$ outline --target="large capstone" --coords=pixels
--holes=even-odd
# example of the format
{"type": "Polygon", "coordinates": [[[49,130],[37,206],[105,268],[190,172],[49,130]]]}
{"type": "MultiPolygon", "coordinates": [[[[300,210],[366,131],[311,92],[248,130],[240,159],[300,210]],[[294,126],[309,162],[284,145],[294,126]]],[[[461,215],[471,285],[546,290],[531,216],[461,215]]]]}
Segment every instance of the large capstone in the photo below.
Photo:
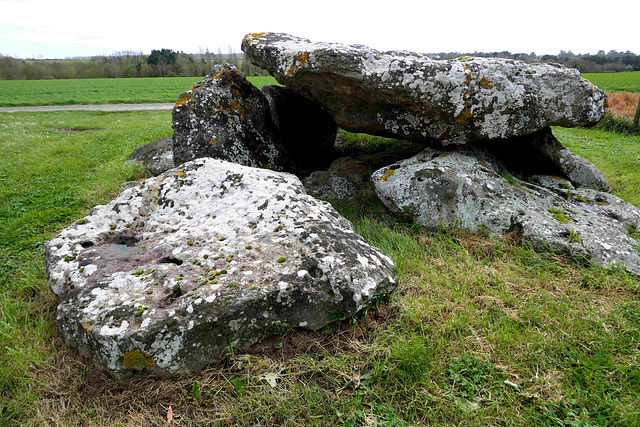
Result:
{"type": "Polygon", "coordinates": [[[215,65],[210,75],[180,96],[173,109],[173,155],[176,166],[200,157],[212,157],[248,166],[284,170],[287,166],[287,160],[278,134],[272,123],[268,102],[259,89],[250,83],[233,65],[215,65]]]}
{"type": "Polygon", "coordinates": [[[436,139],[446,143],[465,143],[469,141],[504,138],[529,134],[551,125],[568,126],[582,126],[596,123],[604,116],[606,94],[583,78],[577,70],[554,64],[529,64],[509,59],[461,57],[453,60],[435,60],[421,54],[402,51],[382,52],[363,46],[316,42],[282,33],[258,33],[245,36],[241,49],[254,64],[267,70],[280,82],[319,104],[334,117],[339,126],[346,130],[403,139],[426,140],[436,139]]]}
{"type": "Polygon", "coordinates": [[[243,166],[215,159],[204,158],[190,162],[124,191],[109,204],[95,207],[88,216],[78,221],[44,245],[49,287],[60,299],[56,322],[68,343],[86,353],[118,379],[130,378],[138,373],[170,374],[201,369],[229,348],[239,349],[273,332],[294,328],[318,329],[335,320],[351,316],[368,305],[375,298],[394,290],[394,261],[354,232],[351,224],[326,203],[306,195],[299,179],[290,174],[243,166]]]}
{"type": "Polygon", "coordinates": [[[640,209],[612,195],[592,189],[574,188],[570,181],[558,176],[544,175],[531,175],[528,183],[512,175],[490,150],[474,146],[454,146],[438,147],[432,146],[417,155],[374,172],[372,178],[377,195],[393,213],[407,221],[412,221],[430,229],[458,227],[474,230],[485,230],[496,237],[508,232],[542,250],[550,250],[579,259],[586,259],[604,267],[621,266],[636,275],[640,274],[640,209]]]}

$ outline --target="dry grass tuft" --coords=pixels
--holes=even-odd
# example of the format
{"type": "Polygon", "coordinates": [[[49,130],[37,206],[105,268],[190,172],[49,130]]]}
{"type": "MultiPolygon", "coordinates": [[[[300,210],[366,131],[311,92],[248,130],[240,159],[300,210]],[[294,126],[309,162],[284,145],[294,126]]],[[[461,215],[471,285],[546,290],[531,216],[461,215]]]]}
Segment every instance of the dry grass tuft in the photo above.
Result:
{"type": "Polygon", "coordinates": [[[639,101],[640,95],[639,93],[618,92],[620,93],[608,93],[608,107],[610,111],[619,116],[629,119],[633,119],[639,101]]]}

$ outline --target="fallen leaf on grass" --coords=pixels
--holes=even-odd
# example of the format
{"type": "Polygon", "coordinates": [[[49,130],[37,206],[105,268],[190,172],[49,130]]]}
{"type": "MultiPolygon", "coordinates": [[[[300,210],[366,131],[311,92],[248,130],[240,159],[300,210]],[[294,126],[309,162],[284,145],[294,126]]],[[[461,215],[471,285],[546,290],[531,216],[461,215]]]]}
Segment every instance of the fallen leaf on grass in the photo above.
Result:
{"type": "Polygon", "coordinates": [[[167,412],[167,423],[172,423],[173,417],[173,413],[172,406],[170,405],[167,412]]]}
{"type": "Polygon", "coordinates": [[[279,375],[272,373],[268,373],[263,375],[259,378],[264,380],[273,388],[275,388],[277,384],[277,380],[279,379],[279,375]]]}

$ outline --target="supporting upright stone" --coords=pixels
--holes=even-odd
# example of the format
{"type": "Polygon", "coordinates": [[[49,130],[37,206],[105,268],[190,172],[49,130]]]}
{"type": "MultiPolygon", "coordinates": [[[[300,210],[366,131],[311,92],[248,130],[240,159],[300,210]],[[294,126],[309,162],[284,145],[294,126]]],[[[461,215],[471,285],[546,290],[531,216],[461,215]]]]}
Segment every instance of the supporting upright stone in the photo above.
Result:
{"type": "Polygon", "coordinates": [[[174,161],[176,165],[198,158],[207,157],[217,158],[247,166],[284,170],[287,166],[287,160],[277,132],[272,123],[268,103],[258,88],[253,85],[233,66],[227,64],[215,66],[211,74],[180,96],[173,109],[173,149],[174,161]]]}

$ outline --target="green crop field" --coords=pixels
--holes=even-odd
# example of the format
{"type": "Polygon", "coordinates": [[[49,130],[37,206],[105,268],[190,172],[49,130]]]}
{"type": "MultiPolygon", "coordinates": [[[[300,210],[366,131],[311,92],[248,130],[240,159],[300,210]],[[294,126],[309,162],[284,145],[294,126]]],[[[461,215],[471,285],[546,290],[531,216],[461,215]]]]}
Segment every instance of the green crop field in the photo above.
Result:
{"type": "MultiPolygon", "coordinates": [[[[6,107],[50,105],[142,103],[175,102],[181,93],[192,87],[194,83],[203,80],[199,77],[169,77],[165,78],[94,79],[44,80],[0,80],[0,107],[6,107]]],[[[266,84],[278,84],[273,77],[265,76],[248,77],[252,83],[260,88],[266,84]]]]}
{"type": "Polygon", "coordinates": [[[636,93],[640,92],[640,72],[636,71],[637,72],[600,73],[583,73],[582,76],[606,92],[610,93],[615,92],[629,92],[636,93]]]}

